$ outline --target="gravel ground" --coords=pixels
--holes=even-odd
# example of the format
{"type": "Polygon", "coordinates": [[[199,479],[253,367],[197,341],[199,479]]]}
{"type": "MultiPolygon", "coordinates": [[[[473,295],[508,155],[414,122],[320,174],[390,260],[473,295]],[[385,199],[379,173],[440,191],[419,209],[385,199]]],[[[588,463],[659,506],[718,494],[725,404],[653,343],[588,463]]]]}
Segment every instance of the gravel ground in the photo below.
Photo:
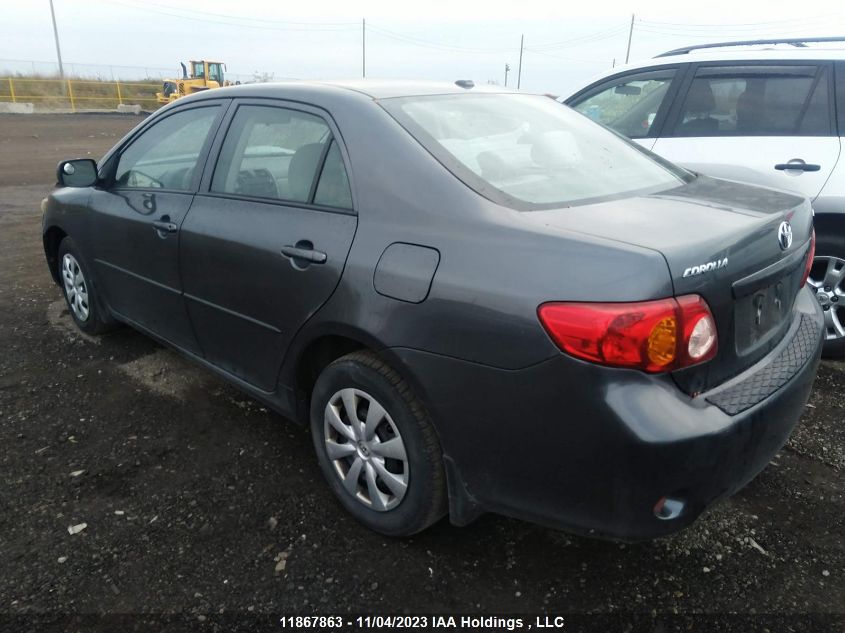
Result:
{"type": "Polygon", "coordinates": [[[753,483],[677,536],[638,545],[601,542],[490,515],[460,530],[443,522],[415,538],[398,542],[367,532],[344,513],[324,484],[305,431],[135,331],[124,329],[95,340],[77,332],[47,271],[40,245],[40,200],[50,188],[58,158],[101,154],[140,119],[131,117],[53,115],[22,117],[0,116],[0,447],[0,607],[6,626],[26,628],[26,614],[101,613],[176,613],[194,619],[233,613],[383,612],[673,614],[769,614],[769,630],[820,630],[845,623],[845,499],[845,362],[823,362],[808,409],[791,441],[753,483]]]}

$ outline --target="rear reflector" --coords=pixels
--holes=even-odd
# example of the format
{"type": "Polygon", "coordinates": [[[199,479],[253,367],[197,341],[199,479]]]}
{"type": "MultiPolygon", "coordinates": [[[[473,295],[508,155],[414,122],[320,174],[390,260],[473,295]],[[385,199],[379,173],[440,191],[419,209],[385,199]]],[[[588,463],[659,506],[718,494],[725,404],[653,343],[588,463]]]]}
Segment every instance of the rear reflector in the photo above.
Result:
{"type": "Polygon", "coordinates": [[[804,287],[809,276],[813,264],[815,252],[815,244],[816,240],[814,228],[812,231],[809,250],[808,251],[808,256],[805,264],[805,268],[801,282],[800,287],[804,287]]]}
{"type": "Polygon", "coordinates": [[[539,320],[552,339],[562,351],[579,358],[604,365],[632,368],[654,373],[675,370],[704,362],[716,355],[718,345],[715,321],[704,299],[697,295],[687,295],[681,297],[634,303],[545,303],[538,308],[539,320]]]}

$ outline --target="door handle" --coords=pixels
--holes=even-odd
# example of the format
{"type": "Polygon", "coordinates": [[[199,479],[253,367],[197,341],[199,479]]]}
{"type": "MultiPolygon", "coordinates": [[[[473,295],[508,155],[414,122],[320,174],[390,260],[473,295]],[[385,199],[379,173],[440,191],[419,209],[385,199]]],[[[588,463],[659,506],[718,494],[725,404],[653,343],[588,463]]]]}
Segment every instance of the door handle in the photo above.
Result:
{"type": "Polygon", "coordinates": [[[281,252],[285,257],[290,258],[295,266],[304,267],[311,263],[318,264],[324,264],[327,260],[327,256],[325,252],[314,250],[312,242],[305,240],[300,240],[294,245],[287,245],[281,248],[281,252]]]}
{"type": "Polygon", "coordinates": [[[157,231],[167,233],[175,233],[178,229],[178,225],[166,219],[161,220],[153,221],[152,225],[157,231]]]}
{"type": "Polygon", "coordinates": [[[790,162],[777,164],[773,167],[777,170],[783,171],[792,170],[810,172],[816,172],[820,170],[820,165],[807,163],[801,159],[793,159],[789,161],[790,162]]]}

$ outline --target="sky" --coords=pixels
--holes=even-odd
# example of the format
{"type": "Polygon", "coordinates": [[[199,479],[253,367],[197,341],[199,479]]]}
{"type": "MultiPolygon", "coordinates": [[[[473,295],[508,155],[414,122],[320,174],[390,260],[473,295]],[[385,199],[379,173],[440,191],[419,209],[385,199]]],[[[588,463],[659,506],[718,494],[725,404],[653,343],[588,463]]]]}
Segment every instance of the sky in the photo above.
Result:
{"type": "MultiPolygon", "coordinates": [[[[415,3],[399,0],[330,0],[306,2],[237,0],[53,0],[66,73],[105,78],[178,77],[180,61],[203,58],[225,61],[229,77],[246,81],[257,75],[279,79],[330,79],[359,78],[362,74],[362,20],[366,20],[366,77],[448,80],[464,79],[504,84],[506,63],[510,68],[507,84],[516,88],[520,54],[520,37],[524,37],[520,86],[522,90],[566,95],[597,74],[624,63],[632,13],[635,17],[629,58],[633,63],[680,46],[716,41],[781,37],[845,35],[845,7],[840,0],[815,0],[803,4],[797,17],[795,3],[748,0],[709,0],[705,3],[680,3],[676,0],[577,2],[522,0],[518,2],[437,0],[415,3]]],[[[0,0],[0,77],[10,73],[53,73],[57,70],[49,0],[0,0]]]]}

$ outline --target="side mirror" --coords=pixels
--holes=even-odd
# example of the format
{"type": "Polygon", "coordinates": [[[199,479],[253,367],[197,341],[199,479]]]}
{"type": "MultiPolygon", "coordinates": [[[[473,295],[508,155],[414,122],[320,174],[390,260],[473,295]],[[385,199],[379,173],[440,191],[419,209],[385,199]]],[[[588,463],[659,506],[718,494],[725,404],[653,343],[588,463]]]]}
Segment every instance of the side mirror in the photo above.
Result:
{"type": "Polygon", "coordinates": [[[95,185],[98,180],[97,165],[95,161],[91,159],[75,159],[60,162],[57,169],[57,180],[60,186],[73,187],[89,187],[95,185]]]}

